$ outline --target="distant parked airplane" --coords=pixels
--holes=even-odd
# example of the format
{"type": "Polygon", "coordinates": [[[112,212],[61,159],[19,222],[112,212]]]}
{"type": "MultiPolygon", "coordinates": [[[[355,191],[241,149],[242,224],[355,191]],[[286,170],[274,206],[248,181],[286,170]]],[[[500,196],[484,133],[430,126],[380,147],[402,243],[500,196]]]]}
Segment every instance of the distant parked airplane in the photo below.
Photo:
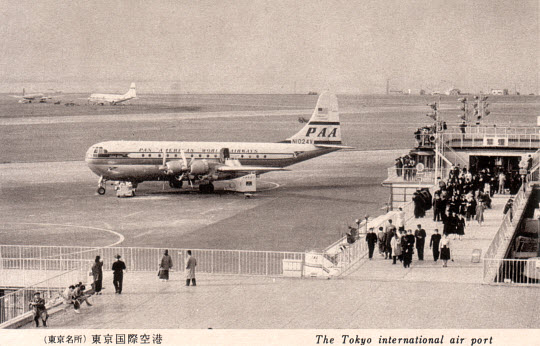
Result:
{"type": "Polygon", "coordinates": [[[28,94],[25,93],[25,89],[23,87],[23,91],[21,96],[17,95],[9,95],[12,97],[19,98],[19,103],[27,103],[38,102],[43,103],[47,102],[48,99],[51,99],[51,97],[46,96],[42,93],[28,94]]]}
{"type": "Polygon", "coordinates": [[[103,105],[107,104],[114,105],[136,98],[136,87],[135,83],[131,83],[130,88],[128,92],[122,95],[118,94],[91,94],[87,101],[98,104],[103,105]]]}
{"type": "Polygon", "coordinates": [[[90,169],[99,177],[98,194],[105,194],[105,181],[130,182],[135,189],[137,184],[146,181],[169,181],[169,185],[174,188],[181,188],[184,181],[191,185],[195,182],[199,184],[199,190],[204,193],[214,192],[213,181],[234,179],[251,174],[257,175],[267,172],[284,170],[284,167],[338,150],[350,148],[342,144],[337,99],[335,95],[328,93],[322,93],[319,98],[312,116],[303,128],[293,136],[279,143],[158,141],[111,141],[98,143],[90,147],[86,154],[86,161],[90,169]]]}

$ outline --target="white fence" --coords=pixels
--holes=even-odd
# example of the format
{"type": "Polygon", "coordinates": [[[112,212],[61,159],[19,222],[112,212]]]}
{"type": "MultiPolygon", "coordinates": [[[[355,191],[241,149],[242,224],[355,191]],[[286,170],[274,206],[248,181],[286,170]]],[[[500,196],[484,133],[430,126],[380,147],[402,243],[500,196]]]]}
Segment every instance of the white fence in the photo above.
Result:
{"type": "MultiPolygon", "coordinates": [[[[115,260],[116,255],[120,254],[129,271],[157,271],[165,248],[119,247],[95,248],[91,247],[45,246],[0,245],[0,257],[7,260],[30,258],[95,261],[95,256],[100,255],[104,262],[104,270],[111,269],[112,264],[115,260]]],[[[239,250],[191,249],[192,253],[198,262],[197,271],[202,273],[279,276],[283,275],[283,260],[305,260],[305,253],[295,252],[256,251],[239,250]]],[[[186,264],[187,249],[180,249],[168,248],[169,254],[172,258],[174,270],[183,270],[186,264]]],[[[91,262],[87,268],[90,269],[91,262]]]]}
{"type": "Polygon", "coordinates": [[[492,284],[523,285],[530,286],[532,285],[540,287],[540,259],[536,258],[537,259],[484,259],[484,275],[489,277],[490,279],[488,283],[492,284]],[[492,268],[496,268],[494,275],[488,275],[492,272],[492,268]]]}
{"type": "Polygon", "coordinates": [[[90,268],[91,262],[86,260],[71,260],[49,259],[25,258],[0,258],[0,287],[9,288],[16,288],[29,286],[39,282],[44,282],[52,277],[68,272],[71,274],[62,276],[62,281],[47,281],[47,283],[66,287],[67,285],[86,281],[87,277],[88,268],[90,268]]]}

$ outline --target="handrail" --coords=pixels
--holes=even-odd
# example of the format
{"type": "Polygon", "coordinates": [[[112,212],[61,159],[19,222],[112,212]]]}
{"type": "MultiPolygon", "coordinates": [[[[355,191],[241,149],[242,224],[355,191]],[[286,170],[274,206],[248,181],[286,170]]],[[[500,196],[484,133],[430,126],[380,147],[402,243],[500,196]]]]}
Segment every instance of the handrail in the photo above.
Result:
{"type": "MultiPolygon", "coordinates": [[[[71,259],[93,260],[95,255],[100,255],[104,261],[104,270],[110,269],[117,253],[121,255],[130,271],[154,271],[166,248],[144,247],[77,247],[61,246],[55,247],[43,246],[0,245],[0,255],[4,260],[30,257],[71,259]]],[[[191,249],[192,253],[199,259],[198,271],[202,272],[220,274],[261,275],[275,276],[283,275],[283,260],[295,259],[300,260],[304,259],[305,254],[301,252],[273,251],[243,250],[197,249],[191,249]]],[[[187,249],[167,248],[176,268],[183,268],[186,260],[187,249]]]]}
{"type": "MultiPolygon", "coordinates": [[[[87,263],[80,263],[79,268],[75,268],[65,272],[53,276],[34,284],[26,286],[4,296],[0,297],[0,326],[4,324],[25,314],[31,310],[29,304],[35,291],[41,291],[42,297],[46,300],[48,304],[57,299],[65,288],[70,284],[74,284],[79,280],[75,281],[74,273],[79,274],[82,272],[86,273],[87,263]]],[[[77,278],[80,279],[80,274],[77,278]]]]}

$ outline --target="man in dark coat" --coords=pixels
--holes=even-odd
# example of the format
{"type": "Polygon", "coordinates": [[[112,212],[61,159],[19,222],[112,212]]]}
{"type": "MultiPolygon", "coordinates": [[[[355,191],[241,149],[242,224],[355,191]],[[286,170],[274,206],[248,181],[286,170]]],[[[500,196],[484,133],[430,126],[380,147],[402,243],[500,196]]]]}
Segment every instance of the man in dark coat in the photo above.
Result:
{"type": "Polygon", "coordinates": [[[117,261],[114,262],[112,266],[113,276],[113,282],[116,292],[114,293],[118,294],[121,294],[122,290],[123,280],[123,271],[127,269],[125,263],[120,259],[121,257],[120,255],[116,255],[117,261]]]}
{"type": "Polygon", "coordinates": [[[369,257],[370,260],[372,260],[374,249],[377,242],[377,236],[374,232],[374,229],[370,227],[369,231],[366,236],[366,241],[368,245],[369,257]]]}
{"type": "Polygon", "coordinates": [[[424,201],[423,197],[421,195],[419,190],[417,190],[413,195],[412,199],[414,203],[414,214],[415,218],[421,218],[425,216],[424,201]]]}
{"type": "Polygon", "coordinates": [[[436,263],[439,258],[439,246],[441,238],[441,234],[438,233],[438,229],[434,229],[434,233],[435,232],[431,237],[430,242],[430,249],[432,249],[433,254],[433,258],[436,263]]]}
{"type": "Polygon", "coordinates": [[[424,250],[426,234],[425,230],[423,229],[422,228],[420,224],[418,224],[414,234],[415,236],[415,240],[418,258],[422,262],[424,258],[424,250]]]}
{"type": "Polygon", "coordinates": [[[409,229],[407,235],[402,238],[402,242],[405,241],[404,251],[403,256],[403,264],[405,268],[409,267],[412,262],[413,250],[414,249],[415,237],[412,233],[412,230],[409,229]]]}
{"type": "Polygon", "coordinates": [[[94,283],[93,281],[92,286],[96,295],[101,295],[103,275],[103,271],[102,270],[103,266],[103,262],[100,257],[99,255],[95,257],[95,261],[91,269],[93,278],[94,278],[94,283]]]}
{"type": "Polygon", "coordinates": [[[394,235],[396,230],[396,226],[394,225],[393,224],[391,219],[388,220],[388,225],[386,226],[385,249],[385,259],[392,259],[392,255],[391,240],[394,235]]]}

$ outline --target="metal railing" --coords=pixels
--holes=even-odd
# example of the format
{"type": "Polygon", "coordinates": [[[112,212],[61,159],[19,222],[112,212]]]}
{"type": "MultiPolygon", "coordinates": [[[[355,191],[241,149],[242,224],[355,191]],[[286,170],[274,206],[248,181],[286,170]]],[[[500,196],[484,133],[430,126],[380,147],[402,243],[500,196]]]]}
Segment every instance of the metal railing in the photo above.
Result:
{"type": "Polygon", "coordinates": [[[33,294],[37,291],[41,292],[41,297],[45,299],[47,305],[60,299],[60,295],[67,286],[78,282],[79,272],[85,268],[76,268],[69,271],[53,276],[42,281],[23,288],[19,289],[0,298],[0,329],[2,324],[25,314],[31,311],[29,304],[33,297],[33,294]]]}
{"type": "Polygon", "coordinates": [[[69,281],[60,283],[64,286],[82,281],[86,281],[87,277],[87,273],[91,265],[91,261],[87,260],[72,260],[25,258],[0,258],[0,287],[23,287],[34,284],[37,281],[46,280],[61,273],[70,272],[71,276],[68,280],[68,276],[62,277],[69,281]]]}
{"type": "MultiPolygon", "coordinates": [[[[434,169],[424,169],[421,171],[419,171],[415,168],[405,168],[389,167],[387,170],[387,181],[397,182],[428,183],[433,184],[436,178],[434,169]]],[[[438,173],[438,178],[443,178],[447,177],[448,169],[441,169],[438,173]]]]}
{"type": "Polygon", "coordinates": [[[484,273],[487,273],[494,268],[498,269],[494,272],[494,277],[490,279],[488,283],[495,284],[528,285],[526,286],[535,285],[540,286],[540,259],[536,258],[537,259],[484,259],[484,273]]]}
{"type": "MultiPolygon", "coordinates": [[[[504,136],[505,135],[540,135],[540,127],[523,126],[519,127],[509,127],[487,126],[467,126],[465,129],[465,133],[472,134],[493,135],[497,136],[498,135],[504,136]]],[[[462,134],[460,126],[452,126],[443,132],[443,134],[462,134]]]]}
{"type": "MultiPolygon", "coordinates": [[[[121,255],[122,259],[126,264],[128,271],[157,271],[165,248],[121,247],[93,248],[95,247],[41,246],[0,245],[0,257],[7,260],[30,258],[95,261],[95,256],[100,255],[104,262],[104,270],[110,269],[117,255],[121,255]]],[[[213,274],[233,274],[278,276],[283,275],[283,260],[304,260],[304,253],[293,252],[235,250],[191,249],[193,255],[197,260],[197,272],[213,274]]],[[[172,258],[174,270],[184,270],[186,263],[187,249],[180,249],[168,248],[169,254],[172,258]]],[[[87,268],[90,269],[91,262],[87,268]]]]}
{"type": "Polygon", "coordinates": [[[442,142],[454,148],[473,147],[500,147],[523,148],[533,149],[538,148],[540,141],[540,134],[502,134],[470,133],[460,134],[462,133],[444,133],[442,136],[442,142]]]}
{"type": "MultiPolygon", "coordinates": [[[[347,237],[343,237],[326,248],[323,253],[334,265],[339,271],[339,275],[343,275],[362,259],[367,258],[368,254],[368,248],[364,233],[352,244],[347,244],[347,237]]],[[[397,228],[397,211],[391,211],[374,219],[370,221],[368,220],[367,228],[372,228],[377,232],[379,227],[384,227],[388,224],[388,220],[392,219],[397,228]]],[[[410,201],[403,205],[402,208],[405,213],[406,217],[404,221],[405,225],[414,218],[414,202],[410,201]]],[[[366,229],[366,219],[360,223],[359,229],[362,230],[366,229]]]]}

